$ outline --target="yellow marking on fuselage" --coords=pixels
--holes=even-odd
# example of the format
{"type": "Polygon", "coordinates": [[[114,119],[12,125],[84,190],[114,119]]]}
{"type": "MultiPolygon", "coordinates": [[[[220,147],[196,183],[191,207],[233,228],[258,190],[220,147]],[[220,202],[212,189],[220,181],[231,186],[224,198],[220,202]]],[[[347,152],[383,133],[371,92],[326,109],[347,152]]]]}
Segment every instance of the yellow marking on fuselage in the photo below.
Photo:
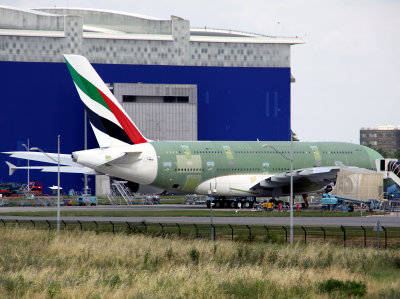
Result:
{"type": "Polygon", "coordinates": [[[201,156],[199,155],[191,155],[189,159],[188,160],[187,155],[176,155],[177,163],[177,167],[179,170],[179,172],[201,172],[202,167],[202,163],[201,156]]]}
{"type": "Polygon", "coordinates": [[[233,154],[231,150],[230,146],[223,146],[223,148],[225,152],[227,159],[232,160],[233,158],[233,154]]]}

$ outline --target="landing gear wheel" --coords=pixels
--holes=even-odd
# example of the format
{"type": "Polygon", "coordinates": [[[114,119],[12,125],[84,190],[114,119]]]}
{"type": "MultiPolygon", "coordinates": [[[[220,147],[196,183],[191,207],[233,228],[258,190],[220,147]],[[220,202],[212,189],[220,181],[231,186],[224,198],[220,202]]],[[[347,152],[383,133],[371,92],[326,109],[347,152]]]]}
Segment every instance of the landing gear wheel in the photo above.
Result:
{"type": "Polygon", "coordinates": [[[242,203],[240,202],[237,203],[237,208],[241,209],[240,208],[242,207],[242,203]]]}

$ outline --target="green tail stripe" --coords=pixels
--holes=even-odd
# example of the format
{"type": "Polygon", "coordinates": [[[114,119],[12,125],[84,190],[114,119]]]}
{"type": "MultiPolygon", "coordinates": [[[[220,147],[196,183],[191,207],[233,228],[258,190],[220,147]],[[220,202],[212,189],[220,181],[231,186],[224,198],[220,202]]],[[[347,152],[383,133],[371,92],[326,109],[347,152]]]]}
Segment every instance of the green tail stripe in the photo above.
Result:
{"type": "Polygon", "coordinates": [[[88,96],[92,99],[111,111],[96,87],[77,72],[70,64],[66,59],[66,61],[67,65],[73,79],[73,80],[78,87],[88,96]]]}

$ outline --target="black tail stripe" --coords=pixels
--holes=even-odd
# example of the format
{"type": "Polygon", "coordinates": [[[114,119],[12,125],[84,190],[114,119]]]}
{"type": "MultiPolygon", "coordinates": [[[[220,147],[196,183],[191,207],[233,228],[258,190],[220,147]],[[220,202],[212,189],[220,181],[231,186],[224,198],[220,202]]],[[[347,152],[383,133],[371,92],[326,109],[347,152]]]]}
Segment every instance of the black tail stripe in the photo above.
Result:
{"type": "Polygon", "coordinates": [[[91,110],[85,106],[90,123],[100,131],[112,137],[128,144],[134,144],[122,128],[107,119],[102,117],[95,113],[91,110]]]}

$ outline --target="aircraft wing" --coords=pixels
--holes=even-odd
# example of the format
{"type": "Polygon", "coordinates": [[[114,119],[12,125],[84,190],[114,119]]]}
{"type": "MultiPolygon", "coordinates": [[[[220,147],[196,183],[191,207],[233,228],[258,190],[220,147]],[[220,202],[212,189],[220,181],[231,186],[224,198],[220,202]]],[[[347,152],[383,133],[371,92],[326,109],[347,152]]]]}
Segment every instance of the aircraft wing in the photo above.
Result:
{"type": "MultiPolygon", "coordinates": [[[[293,194],[303,194],[320,191],[332,183],[336,182],[337,174],[340,169],[341,168],[337,166],[332,167],[318,167],[293,170],[293,194]]],[[[273,191],[275,190],[277,194],[283,194],[287,195],[290,194],[290,171],[271,176],[259,182],[250,189],[254,190],[261,189],[273,191]]]]}
{"type": "MultiPolygon", "coordinates": [[[[15,158],[35,161],[49,163],[53,164],[57,164],[58,158],[58,154],[56,153],[49,153],[43,154],[42,152],[24,151],[16,151],[14,152],[3,152],[4,154],[8,154],[10,157],[15,158]]],[[[60,154],[60,165],[77,166],[81,166],[81,165],[75,162],[73,162],[72,157],[70,154],[60,154]]]]}

